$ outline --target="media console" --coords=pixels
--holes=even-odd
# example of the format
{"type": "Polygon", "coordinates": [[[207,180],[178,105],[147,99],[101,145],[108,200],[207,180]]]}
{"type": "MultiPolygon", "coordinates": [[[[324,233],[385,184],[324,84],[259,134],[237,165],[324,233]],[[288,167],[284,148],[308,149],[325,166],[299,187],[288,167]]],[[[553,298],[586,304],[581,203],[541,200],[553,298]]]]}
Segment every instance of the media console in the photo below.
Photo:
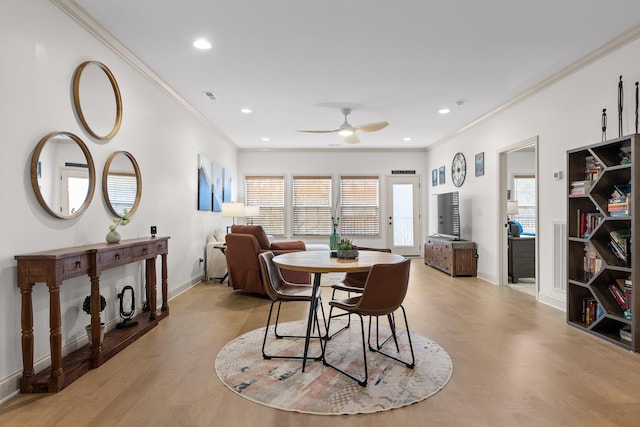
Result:
{"type": "Polygon", "coordinates": [[[475,277],[477,274],[477,245],[473,242],[461,240],[453,240],[445,237],[437,236],[429,236],[424,245],[424,263],[449,274],[453,277],[460,276],[471,276],[475,277]]]}
{"type": "Polygon", "coordinates": [[[17,277],[22,299],[21,314],[23,371],[19,387],[23,393],[43,392],[57,392],[92,368],[96,368],[131,343],[157,325],[158,321],[169,314],[167,282],[167,271],[168,237],[126,239],[116,244],[104,243],[46,251],[17,256],[17,277]],[[100,286],[99,279],[101,271],[139,261],[145,261],[146,312],[136,316],[139,325],[124,329],[115,329],[105,334],[104,341],[100,344],[100,318],[97,309],[91,316],[92,338],[93,345],[81,348],[62,358],[62,337],[60,299],[61,286],[64,280],[88,274],[91,283],[90,290],[92,307],[99,307],[100,286]],[[49,310],[51,366],[38,374],[34,372],[34,356],[32,291],[35,283],[45,283],[49,291],[49,310]],[[156,259],[159,254],[162,259],[162,308],[157,313],[156,292],[156,259]]]}

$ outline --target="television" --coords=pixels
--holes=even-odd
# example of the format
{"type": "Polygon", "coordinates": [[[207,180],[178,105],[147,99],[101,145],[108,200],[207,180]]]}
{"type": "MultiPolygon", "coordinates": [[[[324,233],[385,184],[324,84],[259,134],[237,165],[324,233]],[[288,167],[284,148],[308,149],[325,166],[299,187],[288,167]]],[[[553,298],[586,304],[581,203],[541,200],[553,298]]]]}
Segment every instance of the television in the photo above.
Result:
{"type": "Polygon", "coordinates": [[[460,221],[459,198],[459,194],[456,190],[455,192],[443,193],[437,195],[438,225],[437,231],[439,235],[457,240],[460,239],[460,221]]]}

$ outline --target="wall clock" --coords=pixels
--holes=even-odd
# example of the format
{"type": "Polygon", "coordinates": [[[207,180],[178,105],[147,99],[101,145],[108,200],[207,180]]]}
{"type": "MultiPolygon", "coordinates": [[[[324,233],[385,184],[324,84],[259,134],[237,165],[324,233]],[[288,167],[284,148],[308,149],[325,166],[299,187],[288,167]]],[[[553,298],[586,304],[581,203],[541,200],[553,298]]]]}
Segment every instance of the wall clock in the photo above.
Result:
{"type": "Polygon", "coordinates": [[[466,175],[466,160],[464,156],[460,151],[454,155],[452,163],[452,181],[456,187],[460,187],[463,185],[466,175]]]}

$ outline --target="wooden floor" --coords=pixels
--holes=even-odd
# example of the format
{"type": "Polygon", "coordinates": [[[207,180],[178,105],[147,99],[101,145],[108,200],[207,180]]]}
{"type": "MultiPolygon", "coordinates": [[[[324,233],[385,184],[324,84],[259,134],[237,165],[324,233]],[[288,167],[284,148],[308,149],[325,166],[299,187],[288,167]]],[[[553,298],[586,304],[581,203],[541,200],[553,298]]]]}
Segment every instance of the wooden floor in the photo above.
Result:
{"type": "MultiPolygon", "coordinates": [[[[414,259],[409,293],[405,302],[412,330],[437,342],[450,354],[454,365],[452,378],[443,390],[424,401],[405,408],[374,414],[350,416],[314,416],[275,410],[246,400],[225,388],[214,372],[214,361],[217,353],[231,338],[264,325],[270,301],[236,292],[218,283],[200,284],[171,301],[171,314],[155,329],[99,368],[88,373],[58,394],[44,395],[20,395],[0,405],[0,425],[7,426],[330,426],[616,426],[638,425],[640,418],[640,356],[593,337],[567,325],[563,313],[537,302],[531,297],[505,287],[498,287],[474,278],[452,278],[414,259]]],[[[305,317],[302,303],[285,306],[292,319],[305,317]]]]}

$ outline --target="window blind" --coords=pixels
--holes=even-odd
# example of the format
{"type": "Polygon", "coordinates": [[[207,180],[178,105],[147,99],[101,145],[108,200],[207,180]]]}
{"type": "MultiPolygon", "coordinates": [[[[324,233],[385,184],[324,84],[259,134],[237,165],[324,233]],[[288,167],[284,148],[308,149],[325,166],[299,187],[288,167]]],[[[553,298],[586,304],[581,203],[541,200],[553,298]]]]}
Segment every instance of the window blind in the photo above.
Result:
{"type": "Polygon", "coordinates": [[[330,235],[332,230],[331,215],[331,185],[332,181],[330,176],[293,176],[293,235],[330,235]]]}
{"type": "Polygon", "coordinates": [[[109,172],[107,178],[107,191],[110,203],[115,211],[122,215],[124,214],[124,209],[131,209],[135,201],[137,185],[137,179],[135,174],[123,172],[109,172]]]}
{"type": "Polygon", "coordinates": [[[379,187],[379,178],[376,176],[342,176],[340,179],[340,230],[342,235],[378,235],[380,232],[379,187]]]}
{"type": "Polygon", "coordinates": [[[245,176],[245,205],[250,206],[260,206],[260,215],[253,218],[253,223],[262,226],[267,234],[277,235],[284,236],[285,197],[284,176],[245,176]]]}

